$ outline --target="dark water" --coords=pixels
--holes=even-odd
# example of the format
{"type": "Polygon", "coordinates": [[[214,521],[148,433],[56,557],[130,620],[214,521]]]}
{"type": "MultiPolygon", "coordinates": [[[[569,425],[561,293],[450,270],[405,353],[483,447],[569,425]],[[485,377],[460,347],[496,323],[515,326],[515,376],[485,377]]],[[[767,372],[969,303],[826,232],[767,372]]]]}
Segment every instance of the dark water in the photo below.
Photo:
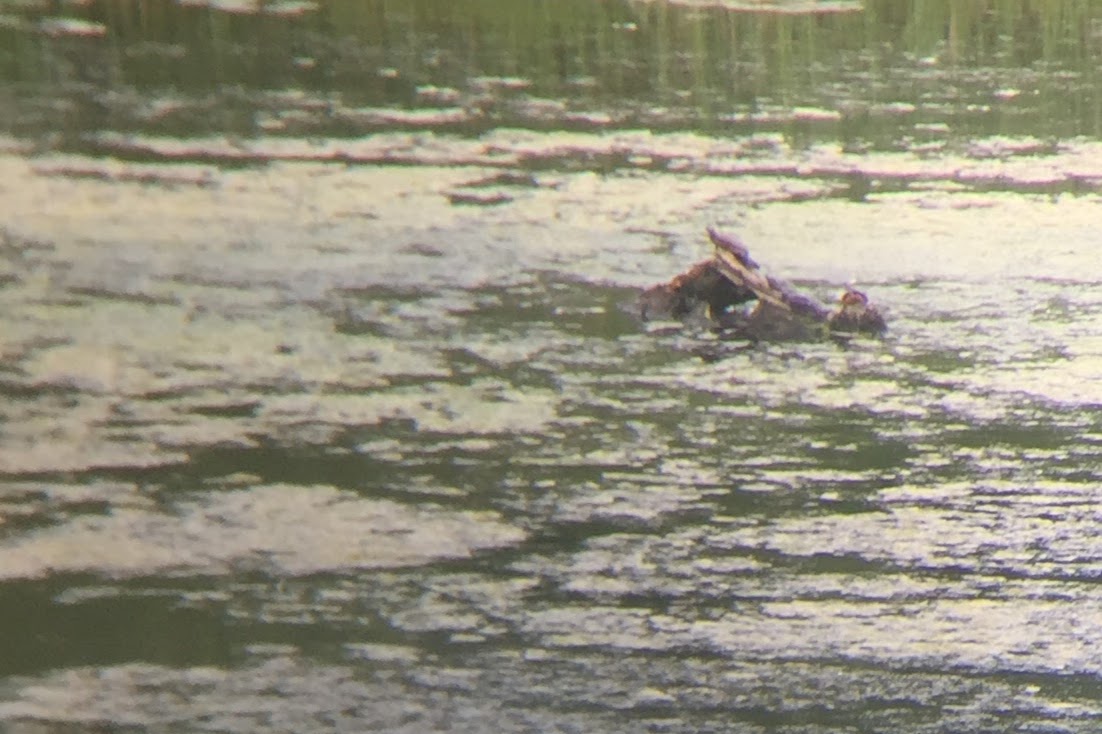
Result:
{"type": "Polygon", "coordinates": [[[0,622],[0,729],[23,734],[90,732],[744,732],[1090,732],[1102,729],[1102,480],[1102,297],[1099,286],[1101,6],[1079,2],[951,2],[713,3],[706,2],[377,2],[0,4],[0,622]],[[638,288],[668,278],[707,254],[706,224],[740,234],[765,265],[826,302],[854,282],[889,310],[892,329],[884,340],[754,345],[718,341],[705,328],[639,324],[629,310],[638,288]]]}

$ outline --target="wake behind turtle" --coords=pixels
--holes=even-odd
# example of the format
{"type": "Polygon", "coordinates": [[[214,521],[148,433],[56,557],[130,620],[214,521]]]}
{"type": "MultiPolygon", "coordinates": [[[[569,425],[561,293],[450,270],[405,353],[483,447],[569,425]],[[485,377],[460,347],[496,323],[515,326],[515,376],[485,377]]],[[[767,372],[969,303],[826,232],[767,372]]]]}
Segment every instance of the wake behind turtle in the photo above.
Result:
{"type": "Polygon", "coordinates": [[[709,319],[719,328],[753,340],[807,339],[842,332],[878,335],[887,329],[886,321],[878,308],[871,304],[865,294],[849,287],[845,290],[832,311],[782,280],[765,274],[749,254],[748,248],[737,238],[708,228],[708,235],[715,248],[714,256],[697,264],[668,281],[645,290],[640,297],[640,313],[644,319],[663,318],[680,319],[703,310],[709,319]]]}

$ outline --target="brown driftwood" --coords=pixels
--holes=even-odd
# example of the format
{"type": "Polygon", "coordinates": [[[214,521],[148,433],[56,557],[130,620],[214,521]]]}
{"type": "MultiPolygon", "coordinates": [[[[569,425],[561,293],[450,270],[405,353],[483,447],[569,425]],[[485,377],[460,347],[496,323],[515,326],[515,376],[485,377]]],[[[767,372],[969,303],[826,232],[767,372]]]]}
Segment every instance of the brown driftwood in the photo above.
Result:
{"type": "Polygon", "coordinates": [[[736,237],[708,228],[707,233],[716,250],[713,258],[699,263],[666,283],[647,289],[640,298],[640,311],[644,319],[658,317],[683,318],[703,306],[712,320],[722,328],[733,328],[752,338],[803,338],[830,330],[879,334],[887,328],[881,312],[859,291],[847,289],[833,312],[797,291],[782,280],[766,275],[749,255],[748,248],[736,237]],[[739,311],[734,308],[750,301],[757,301],[751,311],[739,311]]]}
{"type": "Polygon", "coordinates": [[[682,319],[704,306],[710,316],[724,313],[731,307],[757,299],[753,291],[727,277],[720,269],[715,258],[699,262],[687,271],[676,276],[667,283],[660,284],[646,290],[640,298],[640,312],[644,320],[668,318],[682,319]]]}

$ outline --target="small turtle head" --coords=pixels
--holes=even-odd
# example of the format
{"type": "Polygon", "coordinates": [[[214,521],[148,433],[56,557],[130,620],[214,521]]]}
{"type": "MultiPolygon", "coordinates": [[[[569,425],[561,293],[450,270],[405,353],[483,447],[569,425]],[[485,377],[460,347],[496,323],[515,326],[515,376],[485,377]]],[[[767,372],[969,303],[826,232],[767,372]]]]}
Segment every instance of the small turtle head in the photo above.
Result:
{"type": "Polygon", "coordinates": [[[867,296],[863,292],[847,287],[839,298],[839,306],[830,316],[828,320],[831,329],[838,331],[861,332],[876,334],[882,333],[887,327],[883,314],[873,305],[869,301],[867,296]]]}
{"type": "Polygon", "coordinates": [[[868,305],[868,297],[862,292],[851,288],[847,288],[840,297],[839,301],[843,307],[862,307],[868,305]]]}

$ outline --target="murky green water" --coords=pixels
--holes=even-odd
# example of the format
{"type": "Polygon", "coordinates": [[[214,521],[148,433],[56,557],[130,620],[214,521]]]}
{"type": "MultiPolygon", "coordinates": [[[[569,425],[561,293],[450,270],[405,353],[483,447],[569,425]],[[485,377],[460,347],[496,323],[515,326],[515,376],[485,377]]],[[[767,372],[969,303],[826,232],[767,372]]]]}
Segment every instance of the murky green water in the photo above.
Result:
{"type": "Polygon", "coordinates": [[[96,1],[55,7],[0,2],[0,723],[15,734],[91,732],[866,732],[1090,732],[1102,729],[1102,514],[1102,298],[1100,294],[1102,5],[1065,1],[773,3],[699,2],[541,2],[125,3],[96,1]],[[825,301],[853,282],[889,310],[892,329],[884,340],[755,346],[719,341],[704,328],[639,324],[630,311],[637,289],[672,276],[708,253],[705,225],[739,233],[764,265],[825,301]]]}

